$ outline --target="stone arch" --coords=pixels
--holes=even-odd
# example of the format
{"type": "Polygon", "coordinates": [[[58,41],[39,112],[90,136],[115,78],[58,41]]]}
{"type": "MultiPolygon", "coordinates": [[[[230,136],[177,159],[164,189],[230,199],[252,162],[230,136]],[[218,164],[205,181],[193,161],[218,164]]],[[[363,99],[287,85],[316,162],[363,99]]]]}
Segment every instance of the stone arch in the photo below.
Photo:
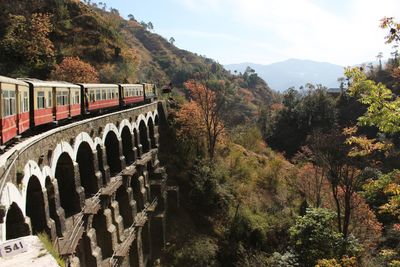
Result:
{"type": "Polygon", "coordinates": [[[45,180],[43,176],[43,174],[39,166],[35,161],[31,160],[30,159],[26,165],[25,164],[24,171],[24,176],[22,180],[22,185],[23,191],[22,196],[23,194],[23,199],[26,199],[26,192],[29,181],[32,176],[35,176],[38,180],[42,188],[45,188],[45,180]]]}
{"type": "Polygon", "coordinates": [[[119,125],[119,132],[121,137],[122,132],[125,127],[128,127],[131,133],[132,133],[133,127],[131,123],[130,124],[129,120],[125,119],[123,119],[119,125]]]}
{"type": "Polygon", "coordinates": [[[144,120],[141,120],[139,123],[139,134],[140,142],[142,146],[142,150],[144,154],[145,153],[148,152],[150,148],[150,144],[148,136],[148,131],[147,126],[144,120]]]}
{"type": "Polygon", "coordinates": [[[5,218],[5,226],[6,240],[13,239],[20,237],[29,235],[30,233],[29,225],[25,222],[25,218],[20,206],[15,202],[12,202],[7,211],[5,218]]]}
{"type": "Polygon", "coordinates": [[[56,170],[56,166],[58,162],[61,155],[65,153],[68,154],[72,161],[75,157],[75,153],[74,150],[69,143],[63,141],[57,145],[53,153],[52,159],[51,162],[52,177],[57,177],[55,176],[56,170]]]}
{"type": "Polygon", "coordinates": [[[37,234],[42,232],[46,232],[50,236],[51,234],[50,229],[47,224],[46,207],[43,189],[38,177],[32,174],[29,179],[26,190],[25,205],[25,209],[26,215],[30,218],[32,229],[32,234],[37,234]]]}
{"type": "Polygon", "coordinates": [[[96,148],[95,141],[91,138],[89,134],[85,132],[81,132],[75,139],[74,144],[74,155],[73,159],[77,159],[77,154],[81,144],[83,143],[87,143],[93,151],[97,149],[96,148]]]}
{"type": "Polygon", "coordinates": [[[108,123],[105,127],[103,132],[102,141],[102,142],[105,146],[105,142],[106,138],[110,132],[114,132],[114,133],[116,136],[118,140],[120,138],[120,134],[118,128],[112,123],[108,123]]]}
{"type": "Polygon", "coordinates": [[[146,125],[147,127],[147,118],[142,114],[141,114],[137,117],[136,122],[137,127],[139,127],[141,120],[142,122],[143,120],[146,125]]]}
{"type": "Polygon", "coordinates": [[[107,163],[110,169],[110,173],[114,174],[119,173],[122,169],[122,168],[119,143],[118,135],[113,131],[109,131],[105,137],[104,142],[106,150],[107,159],[107,163]]]}
{"type": "Polygon", "coordinates": [[[128,126],[124,126],[121,130],[121,134],[122,146],[123,154],[125,158],[127,166],[133,163],[135,159],[134,150],[133,151],[134,145],[132,141],[133,139],[132,130],[128,126]]]}
{"type": "Polygon", "coordinates": [[[81,184],[85,191],[85,198],[89,198],[95,194],[99,191],[100,187],[96,174],[95,165],[95,157],[97,157],[97,152],[95,146],[94,148],[94,143],[90,144],[84,141],[79,144],[76,151],[76,160],[78,164],[79,168],[80,180],[81,184]]]}
{"type": "Polygon", "coordinates": [[[57,157],[57,161],[52,166],[54,172],[54,176],[57,180],[61,207],[64,209],[66,218],[67,218],[81,211],[80,202],[80,198],[77,190],[75,168],[73,160],[68,152],[63,152],[57,157]]]}
{"type": "Polygon", "coordinates": [[[154,116],[154,122],[155,126],[158,126],[159,124],[159,119],[158,112],[156,112],[154,116]]]}
{"type": "Polygon", "coordinates": [[[147,124],[150,118],[153,119],[154,117],[153,118],[153,114],[150,110],[146,115],[146,122],[147,124]]]}
{"type": "Polygon", "coordinates": [[[156,148],[157,144],[156,143],[155,132],[155,128],[153,120],[154,119],[150,116],[148,119],[148,124],[147,122],[148,127],[148,131],[150,142],[150,148],[156,148]]]}

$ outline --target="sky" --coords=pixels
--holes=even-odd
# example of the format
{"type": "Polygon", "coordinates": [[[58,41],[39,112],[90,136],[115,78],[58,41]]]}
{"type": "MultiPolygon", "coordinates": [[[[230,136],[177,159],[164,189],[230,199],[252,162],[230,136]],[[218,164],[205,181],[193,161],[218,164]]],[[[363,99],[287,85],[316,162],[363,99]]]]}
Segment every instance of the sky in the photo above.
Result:
{"type": "Polygon", "coordinates": [[[229,64],[247,62],[267,64],[292,58],[306,59],[332,63],[344,66],[348,66],[375,61],[377,53],[382,52],[385,58],[389,57],[392,50],[392,45],[386,44],[384,38],[387,32],[379,27],[380,21],[383,17],[396,17],[400,22],[400,0],[394,0],[111,0],[101,0],[107,4],[107,8],[112,7],[118,9],[121,15],[126,18],[128,14],[133,14],[136,20],[147,22],[151,21],[154,26],[154,32],[168,39],[173,36],[177,47],[212,58],[222,64],[229,64]]]}

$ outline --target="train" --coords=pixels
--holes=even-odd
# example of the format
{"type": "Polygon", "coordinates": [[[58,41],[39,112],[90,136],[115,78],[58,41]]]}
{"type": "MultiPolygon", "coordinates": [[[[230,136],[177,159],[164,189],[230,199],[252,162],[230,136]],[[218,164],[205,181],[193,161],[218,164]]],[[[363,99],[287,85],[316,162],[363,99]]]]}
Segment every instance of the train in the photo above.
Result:
{"type": "Polygon", "coordinates": [[[119,109],[128,108],[134,106],[152,102],[157,98],[157,87],[153,83],[131,84],[109,84],[81,83],[77,84],[61,81],[46,81],[30,78],[20,78],[16,79],[3,76],[0,76],[0,96],[1,100],[0,117],[1,121],[0,130],[0,146],[4,147],[6,145],[17,137],[30,130],[35,129],[44,125],[56,124],[72,119],[119,109]]]}

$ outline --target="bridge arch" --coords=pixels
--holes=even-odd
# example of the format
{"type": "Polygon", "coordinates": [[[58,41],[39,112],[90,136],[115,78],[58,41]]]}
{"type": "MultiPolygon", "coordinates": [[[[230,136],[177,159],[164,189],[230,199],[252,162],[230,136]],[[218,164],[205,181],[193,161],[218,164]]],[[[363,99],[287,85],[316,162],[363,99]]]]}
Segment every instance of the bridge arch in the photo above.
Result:
{"type": "Polygon", "coordinates": [[[52,177],[56,177],[55,172],[56,174],[56,166],[59,159],[63,154],[68,154],[72,161],[75,157],[75,155],[74,150],[70,144],[64,141],[62,141],[62,142],[58,144],[54,150],[52,157],[51,164],[52,173],[52,177]]]}
{"type": "Polygon", "coordinates": [[[133,152],[134,144],[132,141],[133,139],[133,135],[132,128],[126,125],[121,130],[121,135],[123,154],[125,158],[126,164],[128,165],[132,164],[135,159],[134,150],[133,152]]]}
{"type": "Polygon", "coordinates": [[[149,117],[148,120],[148,131],[150,142],[150,148],[156,148],[157,144],[156,145],[155,132],[155,126],[153,121],[153,117],[149,117]]]}
{"type": "Polygon", "coordinates": [[[95,141],[91,138],[89,134],[85,132],[81,132],[78,136],[76,136],[74,143],[74,149],[73,147],[74,153],[74,157],[72,158],[76,159],[77,157],[78,150],[81,144],[82,143],[84,142],[88,144],[93,151],[97,149],[96,148],[95,141]]]}
{"type": "Polygon", "coordinates": [[[136,121],[136,125],[139,126],[142,120],[146,125],[147,127],[147,118],[142,114],[141,114],[137,117],[136,121]]]}
{"type": "Polygon", "coordinates": [[[91,145],[88,141],[81,141],[76,149],[76,162],[78,163],[81,186],[84,188],[85,194],[85,198],[89,198],[94,195],[99,191],[101,185],[98,180],[96,173],[94,161],[97,156],[97,151],[92,141],[91,145]]]}
{"type": "Polygon", "coordinates": [[[118,130],[114,124],[107,124],[107,125],[103,134],[103,142],[106,149],[107,161],[107,163],[110,169],[110,173],[114,174],[120,172],[122,169],[121,157],[119,144],[120,138],[118,130]]]}
{"type": "Polygon", "coordinates": [[[148,134],[148,129],[145,121],[144,120],[140,120],[138,126],[139,124],[139,132],[140,144],[142,145],[142,149],[143,153],[145,153],[149,151],[150,147],[149,139],[148,134]]]}
{"type": "Polygon", "coordinates": [[[60,199],[60,206],[64,209],[66,218],[67,218],[77,213],[81,210],[80,203],[80,198],[77,191],[77,187],[76,182],[74,161],[72,159],[71,155],[68,151],[64,151],[58,156],[56,161],[53,166],[54,176],[57,180],[60,199]]]}
{"type": "Polygon", "coordinates": [[[29,235],[30,234],[30,230],[29,225],[25,222],[25,218],[23,212],[21,208],[16,202],[12,202],[8,209],[6,214],[5,217],[5,226],[6,240],[13,239],[20,237],[29,235]]]}

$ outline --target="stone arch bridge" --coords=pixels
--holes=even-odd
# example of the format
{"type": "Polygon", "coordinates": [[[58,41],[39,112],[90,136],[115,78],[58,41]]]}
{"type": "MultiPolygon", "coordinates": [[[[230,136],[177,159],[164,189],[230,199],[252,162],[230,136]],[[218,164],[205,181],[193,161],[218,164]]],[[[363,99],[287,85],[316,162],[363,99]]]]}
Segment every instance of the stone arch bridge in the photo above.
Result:
{"type": "Polygon", "coordinates": [[[74,266],[145,266],[152,260],[158,257],[165,240],[166,211],[168,195],[177,201],[178,192],[176,187],[167,185],[167,174],[158,159],[159,137],[159,125],[166,113],[162,102],[155,102],[146,105],[87,119],[56,128],[21,142],[0,157],[0,239],[3,241],[31,234],[46,233],[62,256],[74,266]]]}

